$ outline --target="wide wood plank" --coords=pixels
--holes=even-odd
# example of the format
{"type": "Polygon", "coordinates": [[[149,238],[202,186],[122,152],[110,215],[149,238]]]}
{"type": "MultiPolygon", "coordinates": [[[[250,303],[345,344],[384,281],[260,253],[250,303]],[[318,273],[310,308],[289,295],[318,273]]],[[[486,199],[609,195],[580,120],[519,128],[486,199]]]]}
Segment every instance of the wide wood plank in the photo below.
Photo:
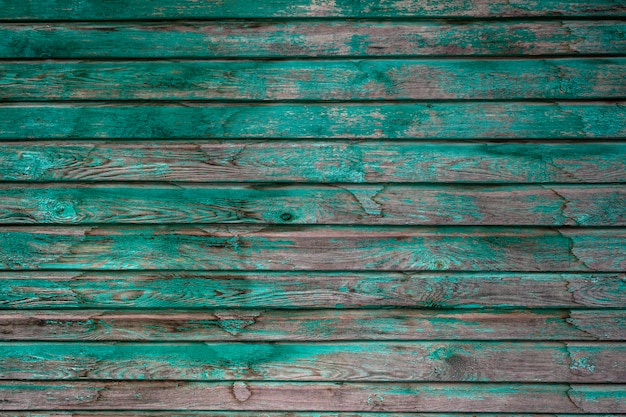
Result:
{"type": "Polygon", "coordinates": [[[148,2],[138,2],[131,0],[117,0],[113,3],[94,2],[90,0],[71,0],[52,7],[44,0],[17,2],[10,0],[0,0],[0,20],[109,20],[140,19],[180,19],[185,18],[212,19],[287,17],[291,18],[310,17],[339,17],[362,18],[391,17],[473,17],[564,16],[626,16],[626,6],[619,0],[594,0],[591,4],[584,0],[572,0],[565,2],[557,0],[512,1],[508,0],[449,0],[444,3],[434,0],[371,0],[356,2],[349,0],[275,0],[259,2],[251,0],[232,0],[225,2],[199,2],[192,0],[155,0],[148,2]]]}
{"type": "Polygon", "coordinates": [[[626,182],[626,143],[613,142],[579,143],[545,143],[448,142],[444,144],[429,142],[335,142],[307,141],[291,142],[266,140],[261,142],[251,141],[208,142],[190,141],[184,143],[168,142],[41,142],[35,143],[13,142],[0,143],[0,181],[171,181],[204,182],[238,181],[245,182],[287,182],[354,183],[385,182],[530,183],[560,182],[565,183],[609,183],[626,182]]]}
{"type": "Polygon", "coordinates": [[[0,228],[0,239],[6,243],[0,247],[0,268],[7,269],[157,270],[161,269],[230,270],[375,270],[380,271],[403,270],[512,271],[623,271],[626,266],[626,229],[618,228],[601,229],[491,228],[452,227],[424,228],[414,227],[354,227],[197,225],[179,227],[167,226],[29,227],[9,226],[0,228]]]}
{"type": "Polygon", "coordinates": [[[379,22],[339,21],[242,21],[223,20],[199,22],[195,21],[127,23],[78,23],[58,22],[42,24],[0,23],[0,58],[42,58],[46,59],[97,58],[250,58],[303,57],[462,56],[483,56],[598,55],[626,53],[626,38],[620,35],[626,31],[626,23],[620,20],[500,21],[466,21],[461,24],[439,20],[421,21],[399,20],[379,22]]]}
{"type": "Polygon", "coordinates": [[[223,309],[206,311],[184,310],[150,311],[82,310],[66,311],[62,310],[10,311],[0,312],[0,340],[9,341],[42,340],[53,341],[159,341],[163,342],[210,341],[236,341],[240,342],[283,341],[396,340],[557,340],[562,341],[591,340],[626,341],[626,310],[457,310],[377,309],[351,310],[347,309],[311,310],[304,309],[292,310],[233,310],[223,309]]]}
{"type": "Polygon", "coordinates": [[[318,383],[242,382],[125,381],[121,382],[94,381],[54,382],[2,381],[0,385],[0,410],[116,410],[239,410],[382,411],[391,412],[400,411],[426,412],[433,411],[479,412],[608,413],[626,413],[626,385],[595,384],[591,385],[569,384],[409,383],[318,383]]]}
{"type": "Polygon", "coordinates": [[[0,105],[0,139],[86,139],[95,138],[128,139],[251,138],[334,139],[344,138],[419,139],[594,139],[626,139],[626,106],[621,102],[568,102],[550,103],[477,102],[455,103],[297,104],[229,105],[186,102],[138,104],[108,104],[104,103],[60,104],[26,103],[0,105]]]}
{"type": "Polygon", "coordinates": [[[3,284],[0,288],[1,308],[18,309],[74,308],[211,308],[215,309],[234,308],[335,308],[382,307],[459,308],[500,307],[509,308],[567,308],[588,307],[626,308],[626,275],[605,273],[582,274],[562,273],[425,273],[358,272],[350,273],[328,272],[200,272],[188,271],[139,273],[135,272],[58,272],[2,272],[0,276],[3,284]]]}
{"type": "Polygon", "coordinates": [[[531,225],[626,226],[626,186],[481,186],[411,186],[389,185],[364,186],[348,185],[308,186],[172,185],[145,185],[111,184],[100,186],[82,184],[62,185],[51,183],[44,185],[0,185],[0,224],[76,224],[143,223],[147,224],[180,223],[346,224],[397,225],[531,225]]]}
{"type": "Polygon", "coordinates": [[[281,381],[404,381],[413,382],[436,381],[465,382],[537,382],[618,383],[626,381],[626,343],[541,342],[439,342],[406,342],[276,343],[97,343],[0,343],[0,379],[43,380],[81,379],[114,380],[148,380],[241,381],[246,380],[281,381]]]}
{"type": "Polygon", "coordinates": [[[501,60],[482,59],[476,60],[402,60],[260,61],[114,62],[84,62],[68,61],[49,63],[22,61],[0,63],[0,99],[8,101],[31,100],[168,100],[347,100],[460,99],[485,100],[541,99],[597,99],[626,98],[626,58],[597,59],[501,60]]]}

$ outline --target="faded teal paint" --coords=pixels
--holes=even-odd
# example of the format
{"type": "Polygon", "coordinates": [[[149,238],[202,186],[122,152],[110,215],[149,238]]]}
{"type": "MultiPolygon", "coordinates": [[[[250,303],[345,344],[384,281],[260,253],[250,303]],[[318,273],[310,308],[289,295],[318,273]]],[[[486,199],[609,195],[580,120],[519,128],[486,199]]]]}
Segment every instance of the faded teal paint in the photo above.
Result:
{"type": "Polygon", "coordinates": [[[49,0],[41,0],[24,3],[16,3],[9,0],[1,0],[2,19],[23,20],[111,20],[170,19],[195,18],[200,19],[261,18],[281,17],[286,18],[332,17],[367,18],[435,17],[439,18],[482,17],[549,16],[606,16],[613,17],[626,15],[626,8],[620,0],[594,0],[592,8],[586,0],[571,0],[566,3],[558,0],[537,0],[530,2],[513,2],[505,0],[453,0],[442,4],[435,0],[408,3],[395,0],[370,0],[355,3],[351,0],[335,0],[331,2],[321,2],[314,0],[274,0],[260,3],[252,0],[238,0],[199,3],[192,0],[160,0],[139,4],[130,0],[119,0],[111,4],[104,4],[90,0],[73,0],[69,1],[49,0]]]}
{"type": "Polygon", "coordinates": [[[6,101],[33,100],[242,100],[339,100],[354,101],[373,100],[441,99],[505,100],[526,99],[558,100],[563,99],[617,99],[626,97],[626,87],[622,81],[626,76],[626,58],[590,59],[572,59],[514,60],[507,59],[479,60],[365,60],[270,62],[257,61],[132,62],[60,62],[52,63],[14,62],[0,66],[0,98],[6,101]]]}
{"type": "Polygon", "coordinates": [[[168,410],[247,410],[245,415],[283,417],[358,416],[387,417],[423,411],[437,417],[502,416],[626,413],[626,281],[625,277],[626,87],[626,7],[622,1],[488,0],[413,1],[291,0],[198,2],[194,0],[111,1],[105,4],[91,0],[0,2],[0,182],[0,295],[0,414],[20,417],[74,412],[105,416],[177,415],[168,410]]]}
{"type": "Polygon", "coordinates": [[[135,139],[260,138],[265,137],[291,139],[321,138],[326,139],[357,138],[404,139],[546,139],[626,139],[626,108],[622,103],[601,102],[513,103],[489,102],[459,103],[314,104],[296,105],[278,104],[234,105],[230,104],[152,103],[143,105],[115,104],[6,104],[0,107],[0,140],[83,139],[135,139]]]}
{"type": "Polygon", "coordinates": [[[626,145],[622,143],[561,143],[539,142],[530,147],[522,143],[465,143],[451,142],[443,144],[426,141],[420,143],[379,141],[347,142],[302,141],[293,143],[282,141],[266,141],[262,143],[235,141],[220,143],[191,141],[183,143],[165,142],[139,144],[131,142],[81,142],[40,144],[0,143],[0,178],[4,181],[165,181],[191,181],[202,182],[231,181],[235,177],[247,182],[284,182],[359,183],[376,182],[537,183],[555,182],[570,183],[617,183],[626,181],[626,145]]]}

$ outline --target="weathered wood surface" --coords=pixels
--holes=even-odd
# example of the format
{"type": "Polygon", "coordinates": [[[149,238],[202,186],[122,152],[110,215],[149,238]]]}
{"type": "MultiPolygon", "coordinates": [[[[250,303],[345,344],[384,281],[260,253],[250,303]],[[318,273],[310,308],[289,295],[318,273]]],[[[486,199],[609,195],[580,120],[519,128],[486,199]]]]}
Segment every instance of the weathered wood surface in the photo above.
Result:
{"type": "Polygon", "coordinates": [[[478,100],[553,99],[626,99],[626,58],[498,60],[489,59],[471,60],[390,60],[274,61],[103,62],[86,62],[68,61],[49,63],[26,61],[2,62],[0,66],[0,99],[7,101],[34,100],[261,100],[352,100],[467,99],[478,100]]]}
{"type": "Polygon", "coordinates": [[[575,228],[549,229],[545,228],[399,227],[248,226],[238,225],[151,226],[136,226],[50,227],[8,226],[0,228],[0,239],[6,243],[0,248],[0,268],[8,269],[158,270],[162,269],[225,270],[367,270],[386,271],[409,270],[494,271],[623,271],[626,267],[626,228],[593,229],[575,228]]]}
{"type": "Polygon", "coordinates": [[[449,0],[443,3],[437,0],[416,1],[388,0],[371,0],[355,2],[351,0],[274,0],[268,1],[240,0],[199,2],[192,0],[156,0],[138,3],[131,0],[118,0],[108,3],[95,2],[91,0],[71,0],[52,6],[45,0],[22,2],[2,0],[0,4],[0,20],[110,20],[173,19],[193,18],[199,19],[266,18],[276,17],[296,19],[313,17],[350,18],[448,17],[455,18],[468,17],[475,18],[532,16],[537,17],[572,16],[609,17],[626,16],[626,7],[621,0],[595,0],[591,2],[583,0],[570,0],[566,2],[555,0],[512,1],[508,0],[449,0]]]}
{"type": "Polygon", "coordinates": [[[471,225],[626,226],[626,187],[613,185],[595,186],[416,186],[384,185],[367,186],[347,185],[266,186],[216,185],[136,185],[115,183],[104,185],[75,184],[62,186],[53,183],[42,185],[0,185],[0,224],[79,224],[142,223],[146,224],[181,223],[341,224],[402,225],[471,225]]]}
{"type": "MultiPolygon", "coordinates": [[[[232,411],[227,412],[211,411],[188,411],[184,412],[178,411],[144,411],[117,411],[113,412],[101,411],[38,411],[34,412],[14,411],[15,412],[5,412],[6,417],[146,417],[150,416],[155,417],[466,417],[468,414],[444,413],[415,413],[409,412],[405,413],[349,412],[260,412],[248,411],[244,412],[232,411]]],[[[563,414],[559,413],[543,414],[538,413],[528,414],[517,413],[513,414],[493,413],[472,413],[472,416],[481,417],[579,417],[579,414],[563,414]]],[[[588,417],[624,417],[626,414],[584,414],[588,417]]]]}
{"type": "Polygon", "coordinates": [[[623,20],[467,21],[460,23],[438,20],[415,21],[407,20],[377,21],[373,22],[308,20],[294,21],[241,21],[224,20],[197,22],[193,21],[126,23],[70,23],[64,22],[44,23],[0,23],[0,58],[32,58],[55,59],[88,58],[104,59],[109,58],[253,58],[315,57],[481,56],[609,55],[626,53],[626,24],[623,20]]]}
{"type": "Polygon", "coordinates": [[[469,273],[448,272],[444,273],[420,272],[409,273],[385,272],[205,272],[187,271],[157,272],[56,272],[2,272],[0,291],[3,309],[106,308],[194,308],[253,308],[359,308],[374,307],[457,308],[495,307],[500,308],[626,308],[626,275],[622,273],[499,273],[491,272],[469,273]]]}
{"type": "Polygon", "coordinates": [[[626,139],[626,106],[621,102],[566,102],[553,103],[477,102],[454,103],[444,102],[429,103],[321,104],[214,104],[187,102],[153,102],[141,104],[74,103],[68,104],[28,103],[0,105],[0,139],[89,139],[94,138],[129,139],[258,138],[311,139],[369,138],[394,139],[612,139],[626,139]]]}
{"type": "Polygon", "coordinates": [[[373,141],[345,142],[301,141],[293,142],[264,140],[218,142],[196,141],[174,142],[39,142],[35,143],[13,142],[0,143],[0,180],[5,181],[125,181],[254,182],[375,183],[385,182],[412,183],[426,182],[441,183],[613,183],[626,182],[626,144],[620,142],[570,143],[535,142],[531,143],[463,142],[434,143],[426,141],[417,143],[373,141]]]}
{"type": "Polygon", "coordinates": [[[533,382],[620,383],[626,381],[626,343],[540,342],[355,342],[325,343],[320,341],[312,344],[300,343],[112,343],[0,343],[0,379],[41,380],[174,380],[219,381],[400,381],[416,382],[434,381],[467,382],[533,382]]]}
{"type": "Polygon", "coordinates": [[[463,383],[365,383],[242,382],[128,381],[97,381],[51,382],[7,381],[0,383],[0,410],[42,409],[47,410],[100,410],[104,409],[195,410],[264,410],[357,411],[468,412],[581,413],[626,413],[626,386],[615,384],[515,384],[463,383]]]}
{"type": "Polygon", "coordinates": [[[258,342],[263,341],[338,341],[361,340],[381,341],[388,340],[532,340],[579,341],[589,340],[614,341],[626,341],[626,310],[503,310],[499,309],[485,310],[375,309],[351,310],[347,309],[249,310],[231,310],[223,309],[204,311],[140,310],[72,310],[0,311],[0,341],[144,341],[177,342],[197,341],[201,342],[218,341],[258,342]]]}

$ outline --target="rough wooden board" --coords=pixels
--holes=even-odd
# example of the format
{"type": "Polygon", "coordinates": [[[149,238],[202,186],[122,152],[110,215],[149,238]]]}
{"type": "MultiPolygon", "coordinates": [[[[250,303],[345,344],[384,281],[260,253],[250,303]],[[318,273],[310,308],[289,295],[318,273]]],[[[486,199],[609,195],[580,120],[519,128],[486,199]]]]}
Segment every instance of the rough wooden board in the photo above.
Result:
{"type": "Polygon", "coordinates": [[[148,2],[138,2],[130,0],[117,0],[111,3],[94,2],[93,0],[73,0],[50,4],[45,0],[33,0],[26,2],[15,2],[11,0],[0,0],[0,20],[104,20],[147,19],[181,19],[185,18],[208,19],[253,18],[283,17],[287,18],[330,17],[366,18],[387,17],[391,18],[406,17],[479,17],[507,17],[530,16],[546,17],[563,16],[613,17],[626,15],[626,7],[621,0],[595,0],[591,3],[584,0],[570,0],[566,2],[555,0],[449,0],[443,3],[437,0],[370,0],[355,2],[351,0],[274,0],[268,1],[240,0],[201,2],[190,0],[155,0],[148,2]]]}
{"type": "Polygon", "coordinates": [[[618,142],[560,143],[538,142],[527,143],[463,142],[434,143],[425,141],[420,143],[373,141],[346,142],[300,141],[296,142],[263,140],[216,142],[199,141],[171,142],[13,142],[0,143],[0,180],[5,181],[141,181],[230,182],[296,182],[345,183],[389,182],[484,183],[611,183],[626,182],[626,144],[618,142]]]}
{"type": "Polygon", "coordinates": [[[459,225],[626,226],[626,186],[596,186],[426,186],[377,185],[373,186],[337,185],[277,186],[267,185],[253,186],[205,184],[201,185],[188,185],[110,184],[97,186],[86,184],[61,185],[51,183],[43,185],[0,185],[0,224],[104,224],[225,223],[383,225],[459,225]]]}
{"type": "Polygon", "coordinates": [[[626,53],[626,23],[620,20],[466,21],[462,23],[438,20],[417,21],[401,20],[368,22],[354,21],[266,21],[240,21],[222,20],[199,22],[195,21],[126,23],[75,23],[59,22],[40,24],[0,23],[0,58],[40,58],[44,59],[91,58],[238,58],[328,57],[479,56],[604,55],[626,53]]]}
{"type": "MultiPolygon", "coordinates": [[[[4,413],[6,417],[467,417],[467,414],[447,413],[443,414],[437,413],[379,413],[367,411],[363,413],[357,412],[321,412],[270,412],[236,411],[113,411],[14,411],[4,413]]],[[[476,417],[580,417],[580,414],[540,414],[536,413],[530,414],[472,413],[476,417]]],[[[626,414],[585,414],[586,417],[624,417],[626,414]]]]}
{"type": "Polygon", "coordinates": [[[247,308],[326,308],[405,307],[428,308],[583,308],[626,308],[626,275],[622,273],[586,273],[582,274],[562,273],[494,273],[422,272],[404,273],[382,272],[225,272],[176,271],[168,272],[54,272],[0,272],[3,284],[0,288],[3,309],[92,308],[190,308],[194,309],[247,308]]]}
{"type": "MultiPolygon", "coordinates": [[[[225,412],[217,411],[101,411],[14,411],[5,413],[6,417],[232,417],[356,417],[466,417],[466,414],[447,413],[443,414],[435,413],[375,413],[367,411],[363,413],[321,412],[277,412],[231,411],[225,412]]],[[[536,413],[530,414],[523,414],[517,413],[513,414],[491,413],[487,414],[479,413],[471,413],[476,417],[579,417],[581,414],[540,414],[536,413]]],[[[626,414],[585,414],[586,417],[624,417],[626,414]]]]}
{"type": "Polygon", "coordinates": [[[408,270],[495,271],[607,271],[623,271],[626,266],[626,229],[616,228],[572,229],[472,227],[356,227],[286,226],[197,225],[180,227],[166,226],[29,227],[9,226],[0,228],[0,240],[6,242],[0,249],[1,269],[164,270],[194,269],[199,270],[366,270],[387,271],[408,270]]]}
{"type": "Polygon", "coordinates": [[[550,103],[482,102],[448,103],[305,104],[212,104],[188,102],[158,102],[125,104],[88,103],[66,104],[31,103],[5,104],[0,107],[0,140],[85,139],[97,138],[126,139],[261,138],[306,139],[364,139],[369,138],[392,139],[606,139],[618,140],[626,138],[626,106],[621,102],[567,102],[550,103]]]}
{"type": "Polygon", "coordinates": [[[45,340],[50,341],[159,341],[164,342],[209,341],[280,341],[389,340],[554,340],[565,341],[588,340],[626,341],[626,311],[622,310],[441,310],[396,309],[350,310],[345,309],[317,310],[232,310],[223,309],[206,311],[156,310],[127,311],[77,310],[0,311],[0,340],[9,341],[45,340]]]}
{"type": "Polygon", "coordinates": [[[437,381],[463,382],[622,383],[626,381],[626,343],[544,342],[380,342],[351,342],[329,343],[319,341],[315,343],[141,343],[0,343],[0,380],[163,380],[234,381],[401,381],[414,382],[437,381]]]}
{"type": "Polygon", "coordinates": [[[35,100],[235,100],[241,101],[304,100],[436,100],[441,99],[464,100],[505,100],[528,99],[556,100],[567,99],[626,99],[626,58],[581,59],[534,59],[410,60],[243,61],[131,62],[89,62],[67,61],[48,63],[25,61],[4,61],[0,63],[0,99],[6,101],[35,100]]]}
{"type": "Polygon", "coordinates": [[[626,385],[534,384],[408,383],[331,383],[225,382],[208,383],[175,381],[157,382],[134,381],[130,382],[44,382],[6,381],[0,383],[0,410],[42,409],[47,410],[182,410],[249,410],[294,411],[299,410],[322,411],[382,411],[393,412],[418,411],[495,412],[506,413],[517,412],[534,413],[624,413],[626,409],[626,385]]]}

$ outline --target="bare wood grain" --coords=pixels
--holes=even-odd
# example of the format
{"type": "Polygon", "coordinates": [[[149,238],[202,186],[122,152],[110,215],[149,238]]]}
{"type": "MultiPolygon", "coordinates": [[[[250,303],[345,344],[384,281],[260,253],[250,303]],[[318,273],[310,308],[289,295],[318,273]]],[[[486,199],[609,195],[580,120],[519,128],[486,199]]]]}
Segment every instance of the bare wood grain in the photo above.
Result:
{"type": "MultiPolygon", "coordinates": [[[[626,275],[622,273],[496,273],[422,272],[404,273],[382,272],[221,272],[182,271],[162,272],[47,272],[0,272],[2,308],[23,310],[67,308],[161,309],[166,308],[192,309],[267,308],[359,308],[372,307],[467,308],[495,307],[514,308],[626,308],[626,275]]],[[[242,323],[238,315],[227,312],[225,319],[234,319],[233,324],[242,323]]],[[[244,316],[244,323],[254,319],[254,314],[244,316]]]]}
{"type": "Polygon", "coordinates": [[[242,182],[286,182],[355,183],[381,182],[494,183],[543,183],[550,182],[573,183],[609,183],[626,182],[626,144],[601,142],[591,143],[543,142],[525,143],[463,142],[435,143],[431,142],[399,143],[381,141],[345,142],[302,141],[292,142],[264,140],[258,141],[204,142],[200,141],[139,143],[133,142],[0,142],[0,180],[5,181],[160,181],[219,182],[236,180],[242,182]]]}
{"type": "Polygon", "coordinates": [[[380,342],[352,342],[330,343],[318,341],[314,343],[205,343],[64,343],[18,342],[0,343],[0,380],[110,380],[279,381],[403,381],[414,382],[437,381],[462,382],[622,383],[626,381],[626,343],[552,342],[380,342]]]}
{"type": "Polygon", "coordinates": [[[146,382],[142,381],[122,382],[43,382],[8,381],[0,383],[0,410],[42,409],[47,410],[199,410],[258,410],[287,411],[306,410],[414,412],[494,412],[505,413],[516,412],[535,413],[624,413],[626,409],[626,390],[623,385],[537,384],[397,383],[321,383],[225,382],[209,383],[176,381],[168,382],[146,382]]]}
{"type": "Polygon", "coordinates": [[[626,341],[626,312],[622,310],[432,310],[401,309],[351,310],[345,309],[319,310],[235,310],[223,308],[207,312],[174,310],[164,311],[45,310],[33,311],[0,311],[0,340],[7,341],[45,340],[50,341],[154,341],[169,342],[206,341],[236,341],[243,342],[274,341],[405,340],[557,340],[562,341],[603,340],[626,341]]]}

